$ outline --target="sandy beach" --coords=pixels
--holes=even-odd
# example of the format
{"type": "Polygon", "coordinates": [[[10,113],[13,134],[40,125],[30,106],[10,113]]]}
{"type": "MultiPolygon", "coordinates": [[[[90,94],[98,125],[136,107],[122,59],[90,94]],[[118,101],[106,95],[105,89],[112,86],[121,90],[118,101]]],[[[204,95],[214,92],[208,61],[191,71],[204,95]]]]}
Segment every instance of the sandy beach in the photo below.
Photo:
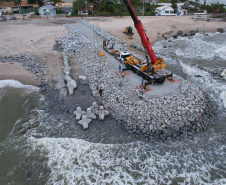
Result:
{"type": "MultiPolygon", "coordinates": [[[[157,41],[164,39],[161,35],[167,32],[173,31],[173,34],[176,34],[178,30],[182,30],[184,33],[188,33],[192,30],[198,30],[200,33],[215,32],[217,28],[222,28],[226,29],[226,22],[216,22],[198,21],[192,16],[139,16],[138,18],[142,23],[150,40],[151,44],[153,44],[157,41]]],[[[135,42],[141,45],[140,38],[137,32],[131,17],[127,16],[128,17],[119,17],[103,18],[99,18],[99,21],[94,21],[94,24],[105,30],[112,35],[128,43],[135,42]],[[127,37],[124,33],[123,35],[124,28],[130,26],[133,28],[134,35],[132,40],[127,37]]]]}
{"type": "MultiPolygon", "coordinates": [[[[55,48],[57,38],[62,37],[68,33],[63,24],[68,23],[74,23],[81,18],[77,19],[56,20],[58,19],[46,20],[47,19],[39,20],[31,20],[4,22],[0,22],[0,30],[1,34],[0,41],[0,58],[10,55],[17,54],[31,53],[35,55],[49,66],[49,73],[45,77],[51,81],[51,76],[61,75],[62,71],[62,59],[60,51],[55,48]]],[[[170,31],[174,34],[176,34],[178,30],[182,30],[185,34],[192,30],[199,30],[200,33],[215,32],[217,28],[223,28],[226,30],[226,22],[216,22],[196,21],[192,16],[181,16],[171,17],[157,16],[153,17],[141,16],[139,18],[143,24],[146,30],[152,44],[163,39],[162,34],[170,31]]],[[[93,24],[105,30],[110,34],[124,41],[129,45],[130,42],[135,42],[141,45],[140,38],[134,27],[133,20],[129,17],[111,17],[91,18],[93,17],[83,18],[93,24]],[[127,35],[123,34],[123,31],[126,26],[132,26],[134,34],[133,40],[129,39],[127,35]]],[[[3,64],[0,65],[0,80],[9,79],[19,80],[22,83],[32,85],[37,85],[38,81],[33,74],[23,69],[17,64],[3,64]]],[[[131,50],[135,50],[134,48],[130,48],[131,50]]]]}

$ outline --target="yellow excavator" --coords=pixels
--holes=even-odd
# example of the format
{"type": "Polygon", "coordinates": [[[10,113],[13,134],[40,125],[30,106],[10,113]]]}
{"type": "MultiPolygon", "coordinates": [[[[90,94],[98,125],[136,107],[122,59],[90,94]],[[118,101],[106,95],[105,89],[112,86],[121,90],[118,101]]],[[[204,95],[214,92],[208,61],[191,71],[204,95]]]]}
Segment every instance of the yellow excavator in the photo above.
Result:
{"type": "Polygon", "coordinates": [[[128,26],[130,27],[126,27],[123,32],[124,34],[128,35],[130,39],[133,39],[133,36],[134,34],[132,30],[132,27],[128,26]]]}

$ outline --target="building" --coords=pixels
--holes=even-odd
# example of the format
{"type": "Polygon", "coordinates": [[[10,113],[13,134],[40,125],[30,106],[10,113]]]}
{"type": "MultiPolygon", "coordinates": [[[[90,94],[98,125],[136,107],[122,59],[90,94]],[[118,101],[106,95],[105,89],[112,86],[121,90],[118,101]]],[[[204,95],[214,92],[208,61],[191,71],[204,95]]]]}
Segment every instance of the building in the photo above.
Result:
{"type": "Polygon", "coordinates": [[[83,8],[80,10],[78,10],[78,15],[84,15],[93,14],[94,7],[94,3],[87,3],[87,6],[83,8]]]}
{"type": "Polygon", "coordinates": [[[30,4],[26,1],[22,1],[21,4],[21,9],[27,9],[36,8],[40,5],[36,4],[30,4]]]}
{"type": "Polygon", "coordinates": [[[174,14],[174,10],[171,6],[165,5],[163,6],[157,7],[155,10],[158,15],[175,15],[177,14],[174,14]]]}
{"type": "Polygon", "coordinates": [[[41,17],[52,17],[56,16],[56,7],[49,4],[44,6],[43,6],[39,8],[39,13],[41,17]]]}
{"type": "Polygon", "coordinates": [[[0,10],[2,13],[7,12],[15,13],[19,13],[19,7],[18,7],[13,3],[15,2],[0,2],[0,10]]]}
{"type": "MultiPolygon", "coordinates": [[[[187,10],[182,8],[182,6],[185,4],[183,3],[176,3],[177,5],[177,13],[173,15],[179,14],[182,15],[187,15],[187,10]]],[[[166,6],[170,7],[173,5],[170,3],[158,3],[158,5],[162,7],[162,6],[166,6]]]]}

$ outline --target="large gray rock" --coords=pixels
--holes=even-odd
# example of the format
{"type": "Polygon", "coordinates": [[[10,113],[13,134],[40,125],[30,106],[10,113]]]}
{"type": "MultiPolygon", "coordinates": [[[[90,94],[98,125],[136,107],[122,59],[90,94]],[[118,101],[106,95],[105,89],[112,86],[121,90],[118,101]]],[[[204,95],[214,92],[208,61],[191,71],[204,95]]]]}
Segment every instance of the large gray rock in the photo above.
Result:
{"type": "Polygon", "coordinates": [[[64,77],[65,81],[67,81],[67,83],[73,79],[69,76],[67,75],[65,75],[65,79],[64,77]]]}
{"type": "Polygon", "coordinates": [[[217,28],[217,32],[224,33],[225,32],[223,28],[217,28]]]}

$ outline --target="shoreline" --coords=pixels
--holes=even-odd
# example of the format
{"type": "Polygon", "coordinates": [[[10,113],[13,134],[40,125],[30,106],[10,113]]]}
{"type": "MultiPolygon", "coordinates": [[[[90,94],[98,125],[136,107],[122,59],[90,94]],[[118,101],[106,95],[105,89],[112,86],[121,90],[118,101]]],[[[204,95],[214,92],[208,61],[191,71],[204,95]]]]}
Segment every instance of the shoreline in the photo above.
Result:
{"type": "MultiPolygon", "coordinates": [[[[51,71],[47,76],[49,81],[51,81],[51,74],[57,76],[60,72],[59,68],[62,63],[62,60],[59,52],[54,50],[54,44],[57,38],[67,34],[67,30],[63,26],[65,20],[71,23],[71,19],[59,19],[54,20],[50,19],[50,20],[29,21],[17,22],[14,25],[12,22],[6,23],[8,22],[0,23],[3,25],[0,29],[2,32],[2,36],[0,39],[0,54],[1,58],[11,54],[17,54],[32,53],[39,56],[41,59],[44,55],[44,58],[51,71]],[[11,38],[18,46],[9,42],[11,38]],[[54,57],[57,62],[57,64],[51,61],[54,57]],[[62,21],[61,25],[54,24],[54,22],[58,23],[62,21]],[[57,27],[58,31],[56,33],[51,31],[56,30],[57,27]],[[34,41],[32,44],[30,41],[31,37],[34,41]],[[49,53],[53,57],[46,57],[49,53]],[[57,66],[58,71],[56,73],[55,70],[57,66]],[[9,29],[11,30],[9,32],[5,31],[9,29]],[[36,27],[40,24],[40,28],[36,27]],[[15,33],[16,29],[18,33],[15,33]]],[[[150,39],[151,44],[163,40],[162,34],[172,31],[174,33],[170,35],[164,34],[168,37],[174,35],[178,30],[182,30],[185,33],[199,28],[199,33],[215,33],[217,28],[221,27],[226,30],[226,23],[222,22],[193,21],[192,16],[184,16],[170,17],[156,16],[152,17],[146,16],[139,16],[139,17],[147,31],[147,34],[150,39]]],[[[124,16],[122,17],[100,17],[98,21],[91,17],[85,18],[77,18],[74,20],[86,20],[91,23],[98,24],[101,29],[106,30],[109,34],[126,42],[130,50],[139,54],[143,54],[144,53],[130,46],[131,41],[141,46],[142,46],[139,35],[137,33],[130,16],[124,16]],[[130,39],[123,33],[124,27],[129,25],[133,27],[134,38],[130,39]]],[[[13,63],[8,66],[1,64],[0,71],[0,79],[12,79],[20,81],[22,83],[30,85],[36,85],[41,81],[34,78],[35,75],[22,68],[20,68],[13,63]],[[10,71],[9,74],[5,71],[10,71]]]]}

